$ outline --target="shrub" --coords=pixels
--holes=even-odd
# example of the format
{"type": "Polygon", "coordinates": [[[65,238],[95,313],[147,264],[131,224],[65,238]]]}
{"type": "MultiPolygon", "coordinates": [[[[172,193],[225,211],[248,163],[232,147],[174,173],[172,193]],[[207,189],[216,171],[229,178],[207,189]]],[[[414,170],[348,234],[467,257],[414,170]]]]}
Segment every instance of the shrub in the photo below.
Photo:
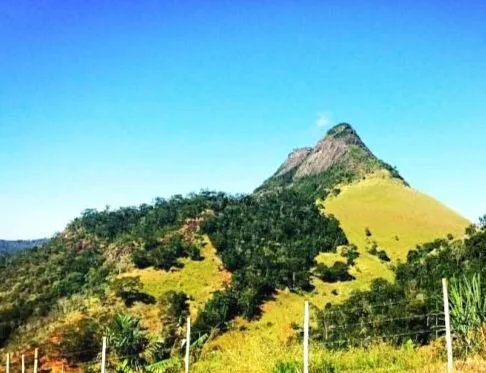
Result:
{"type": "Polygon", "coordinates": [[[278,361],[273,369],[273,373],[297,373],[301,371],[301,363],[295,362],[296,361],[285,362],[279,361],[279,363],[278,361]]]}
{"type": "Polygon", "coordinates": [[[386,252],[387,251],[381,250],[380,249],[377,253],[378,258],[383,261],[388,262],[392,261],[391,260],[386,252]]]}
{"type": "Polygon", "coordinates": [[[334,263],[332,267],[329,267],[324,264],[320,263],[317,265],[314,271],[314,274],[323,281],[332,283],[340,281],[348,281],[353,280],[356,278],[350,274],[349,275],[348,268],[349,268],[347,264],[342,262],[338,261],[334,263]]]}
{"type": "Polygon", "coordinates": [[[466,355],[479,351],[485,341],[482,332],[482,328],[486,321],[486,298],[483,296],[481,288],[481,277],[479,273],[469,277],[464,276],[461,280],[452,280],[450,288],[450,294],[451,320],[453,328],[457,336],[457,348],[461,354],[466,355]]]}
{"type": "Polygon", "coordinates": [[[64,326],[61,332],[59,346],[60,356],[72,363],[85,362],[91,361],[98,355],[101,350],[100,342],[102,338],[102,334],[100,326],[91,318],[82,318],[82,319],[73,324],[71,324],[64,326]]]}
{"type": "Polygon", "coordinates": [[[182,326],[189,313],[189,298],[187,294],[183,292],[179,291],[175,291],[171,290],[166,292],[161,295],[158,301],[158,305],[159,311],[162,321],[163,325],[172,325],[176,327],[182,326]]]}
{"type": "Polygon", "coordinates": [[[391,260],[386,251],[382,249],[378,249],[378,248],[375,243],[370,250],[368,250],[369,253],[376,256],[381,260],[385,262],[390,262],[391,260]]]}
{"type": "Polygon", "coordinates": [[[113,280],[111,284],[111,288],[114,292],[116,296],[121,298],[124,302],[126,306],[130,307],[137,301],[148,304],[152,304],[155,303],[155,298],[152,296],[142,292],[139,290],[143,287],[139,276],[133,277],[126,276],[126,277],[117,278],[113,280]]]}
{"type": "Polygon", "coordinates": [[[343,250],[341,255],[346,258],[347,258],[347,262],[346,262],[348,266],[352,266],[354,265],[356,260],[359,256],[360,255],[355,245],[350,245],[346,247],[343,250]]]}
{"type": "Polygon", "coordinates": [[[200,336],[208,334],[214,329],[225,330],[229,321],[239,313],[238,307],[238,303],[235,292],[228,288],[226,291],[216,291],[211,299],[207,303],[204,309],[198,316],[194,324],[194,332],[200,336]]]}
{"type": "Polygon", "coordinates": [[[138,249],[139,250],[135,250],[132,254],[132,260],[136,267],[142,269],[146,268],[152,265],[148,252],[144,250],[138,249]]]}

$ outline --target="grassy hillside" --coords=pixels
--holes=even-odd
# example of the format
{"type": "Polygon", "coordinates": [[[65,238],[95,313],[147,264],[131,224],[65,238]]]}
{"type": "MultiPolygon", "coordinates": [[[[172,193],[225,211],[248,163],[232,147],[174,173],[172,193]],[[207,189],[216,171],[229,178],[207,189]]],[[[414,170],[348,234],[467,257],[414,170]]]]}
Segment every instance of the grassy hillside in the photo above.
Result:
{"type": "Polygon", "coordinates": [[[456,237],[462,236],[469,221],[464,218],[434,199],[409,187],[405,186],[400,180],[390,178],[383,174],[379,174],[341,188],[339,195],[328,197],[324,202],[325,212],[336,216],[339,221],[349,240],[363,250],[374,241],[390,255],[392,260],[404,259],[408,251],[417,244],[429,241],[436,238],[443,237],[450,233],[456,237]],[[372,235],[367,237],[365,233],[367,227],[372,235]]]}
{"type": "Polygon", "coordinates": [[[165,292],[172,290],[185,292],[192,298],[191,303],[191,310],[194,315],[211,296],[213,292],[222,288],[224,284],[230,281],[231,275],[229,272],[223,270],[221,260],[216,254],[216,250],[208,238],[204,236],[204,244],[201,250],[204,259],[200,261],[195,261],[188,258],[183,258],[180,262],[184,265],[180,270],[174,271],[162,271],[151,267],[143,269],[135,269],[124,274],[126,276],[139,276],[145,292],[157,298],[165,292]]]}
{"type": "MultiPolygon", "coordinates": [[[[261,318],[255,321],[248,321],[238,318],[229,332],[221,335],[207,345],[200,361],[196,363],[195,372],[221,372],[225,371],[244,372],[270,372],[278,361],[297,360],[301,359],[301,350],[299,342],[294,339],[296,331],[293,326],[302,324],[304,300],[308,300],[312,306],[322,308],[328,303],[339,303],[348,298],[352,291],[367,289],[373,280],[379,276],[391,281],[393,277],[391,270],[377,258],[364,252],[357,260],[350,272],[357,280],[346,282],[326,283],[317,278],[313,278],[314,291],[297,293],[285,291],[279,291],[274,298],[263,305],[263,313],[261,318]],[[229,366],[235,366],[234,370],[227,370],[229,366]]],[[[337,261],[343,261],[343,257],[338,253],[321,253],[315,260],[319,263],[324,263],[330,265],[337,261]]],[[[350,353],[347,357],[349,364],[357,364],[350,353]]],[[[316,355],[324,352],[316,348],[316,355]]],[[[420,366],[418,361],[410,363],[420,366]]],[[[375,365],[370,367],[370,371],[374,371],[375,365]]],[[[375,353],[380,354],[379,348],[375,353]]]]}
{"type": "MultiPolygon", "coordinates": [[[[174,325],[176,338],[170,353],[180,362],[179,348],[182,326],[169,324],[161,318],[159,297],[171,289],[188,294],[194,334],[214,335],[203,347],[193,368],[198,372],[271,372],[278,362],[300,361],[301,347],[297,338],[302,321],[304,300],[310,300],[312,313],[328,304],[344,304],[354,291],[367,290],[376,278],[394,279],[393,264],[417,244],[449,234],[460,236],[468,222],[436,201],[410,188],[384,170],[367,179],[331,190],[333,196],[321,202],[325,213],[336,215],[350,242],[359,246],[359,257],[346,265],[352,281],[334,282],[317,270],[323,267],[329,269],[337,262],[346,262],[352,249],[335,219],[321,215],[312,198],[287,190],[244,197],[236,197],[210,193],[157,201],[154,205],[100,212],[88,211],[70,225],[64,234],[57,237],[44,247],[20,256],[0,270],[7,280],[0,290],[3,316],[5,351],[31,351],[33,346],[42,346],[42,355],[52,359],[41,363],[46,367],[66,362],[75,368],[77,361],[64,351],[69,338],[63,331],[72,330],[87,319],[98,334],[120,312],[139,319],[154,347],[174,325]],[[393,258],[391,264],[366,251],[373,241],[393,258]],[[116,283],[138,279],[141,289],[121,292],[116,283]],[[28,314],[14,325],[17,310],[26,308],[18,299],[32,299],[28,314]],[[134,304],[126,304],[126,294],[139,297],[134,304]],[[146,296],[154,297],[153,303],[146,296]]],[[[419,369],[429,357],[438,361],[440,355],[416,353],[403,347],[379,346],[367,353],[363,350],[330,353],[314,345],[313,355],[327,357],[345,370],[366,366],[369,372],[387,368],[392,362],[387,357],[393,356],[395,366],[403,371],[419,369]]],[[[90,356],[86,364],[96,368],[96,356],[90,356]]],[[[118,363],[118,357],[111,356],[112,363],[118,363]]]]}
{"type": "MultiPolygon", "coordinates": [[[[202,359],[195,365],[200,372],[218,371],[223,367],[233,366],[239,368],[233,371],[257,372],[270,371],[277,361],[299,360],[301,352],[298,343],[290,340],[295,333],[292,325],[301,325],[302,321],[304,300],[309,300],[312,305],[322,308],[328,302],[339,303],[345,300],[353,290],[367,289],[373,280],[380,277],[392,281],[394,275],[389,264],[368,253],[366,249],[374,241],[387,252],[393,261],[405,259],[408,251],[420,243],[427,242],[451,233],[456,237],[463,236],[465,227],[470,224],[467,220],[435,200],[407,186],[399,179],[391,178],[389,173],[384,171],[352,184],[342,187],[338,196],[331,196],[323,203],[326,214],[334,214],[338,219],[350,242],[356,244],[359,248],[360,255],[350,272],[356,279],[348,282],[326,283],[316,278],[313,279],[314,291],[307,293],[295,293],[279,291],[274,299],[264,304],[262,318],[252,323],[238,318],[229,332],[218,337],[207,346],[202,359]],[[365,234],[366,227],[371,233],[370,237],[365,234]]],[[[369,365],[369,372],[378,369],[385,369],[393,363],[386,358],[390,353],[394,356],[393,366],[400,370],[420,371],[426,360],[433,358],[429,351],[413,352],[387,350],[388,347],[375,349],[367,354],[363,351],[353,351],[339,356],[329,355],[330,360],[339,361],[343,370],[354,369],[360,354],[370,356],[377,361],[383,361],[384,365],[369,365]],[[407,358],[396,360],[399,355],[407,358]]],[[[343,257],[339,253],[322,253],[316,258],[316,262],[331,265],[337,261],[342,261],[343,257]]],[[[315,354],[323,354],[323,350],[316,349],[315,354]]],[[[442,364],[438,363],[437,370],[441,369],[442,364]]]]}

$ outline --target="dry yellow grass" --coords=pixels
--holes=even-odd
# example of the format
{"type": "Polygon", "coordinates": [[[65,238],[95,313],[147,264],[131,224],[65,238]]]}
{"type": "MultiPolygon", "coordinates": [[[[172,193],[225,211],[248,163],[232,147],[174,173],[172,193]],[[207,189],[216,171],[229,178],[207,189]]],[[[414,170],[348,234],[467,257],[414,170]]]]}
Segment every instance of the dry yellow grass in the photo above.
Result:
{"type": "Polygon", "coordinates": [[[139,276],[144,287],[143,290],[156,298],[165,292],[170,290],[183,291],[191,297],[191,311],[194,315],[211,296],[213,292],[223,287],[225,283],[230,280],[230,274],[226,271],[222,270],[222,264],[220,259],[216,254],[215,248],[206,236],[204,236],[204,246],[202,249],[203,260],[199,261],[194,261],[187,258],[181,260],[183,266],[181,269],[173,271],[163,271],[152,268],[140,269],[135,269],[123,275],[128,276],[139,276]]]}
{"type": "MultiPolygon", "coordinates": [[[[292,338],[295,334],[292,324],[302,325],[304,301],[308,300],[313,305],[321,308],[328,302],[336,303],[345,300],[353,290],[366,289],[374,278],[383,277],[392,280],[392,272],[377,259],[369,254],[360,255],[351,273],[356,277],[355,281],[330,284],[317,279],[313,279],[314,291],[309,293],[299,294],[283,291],[279,291],[273,299],[264,304],[262,308],[263,313],[261,319],[250,322],[240,319],[236,320],[232,329],[208,344],[200,361],[196,365],[196,372],[270,372],[278,361],[291,359],[299,356],[295,351],[300,349],[292,338]],[[335,289],[337,295],[332,294],[335,289]]],[[[332,264],[337,260],[344,260],[339,254],[320,254],[316,261],[332,264]]]]}
{"type": "Polygon", "coordinates": [[[393,260],[405,260],[407,252],[418,244],[442,237],[450,233],[457,237],[461,237],[469,221],[434,199],[418,191],[406,186],[399,181],[382,175],[375,175],[359,182],[341,187],[341,192],[338,196],[329,198],[324,202],[325,212],[336,216],[339,221],[349,240],[360,248],[365,249],[368,244],[364,229],[368,228],[373,235],[368,239],[376,241],[379,246],[387,251],[393,260]]]}

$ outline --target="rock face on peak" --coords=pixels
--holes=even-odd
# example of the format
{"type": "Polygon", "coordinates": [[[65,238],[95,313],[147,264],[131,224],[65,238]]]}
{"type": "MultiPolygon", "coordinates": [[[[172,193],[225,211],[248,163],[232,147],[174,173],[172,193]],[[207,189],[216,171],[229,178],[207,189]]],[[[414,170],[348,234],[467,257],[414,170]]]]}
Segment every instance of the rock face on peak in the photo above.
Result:
{"type": "Polygon", "coordinates": [[[356,147],[362,150],[368,157],[375,157],[362,141],[354,129],[348,123],[342,123],[332,128],[323,139],[319,141],[301,164],[299,168],[295,174],[295,178],[301,178],[307,176],[316,175],[324,172],[338,162],[346,153],[350,152],[352,147],[356,147]]]}
{"type": "Polygon", "coordinates": [[[295,149],[277,170],[274,175],[265,181],[256,191],[271,189],[277,187],[304,186],[307,192],[313,193],[317,190],[328,189],[342,182],[351,181],[381,169],[387,170],[391,176],[403,180],[396,170],[376,157],[361,139],[353,127],[347,123],[340,123],[329,130],[324,138],[319,141],[315,146],[295,149]]]}
{"type": "Polygon", "coordinates": [[[299,148],[295,149],[289,154],[287,159],[280,167],[277,171],[275,175],[279,176],[283,175],[301,165],[304,160],[306,159],[313,149],[310,147],[299,148]]]}

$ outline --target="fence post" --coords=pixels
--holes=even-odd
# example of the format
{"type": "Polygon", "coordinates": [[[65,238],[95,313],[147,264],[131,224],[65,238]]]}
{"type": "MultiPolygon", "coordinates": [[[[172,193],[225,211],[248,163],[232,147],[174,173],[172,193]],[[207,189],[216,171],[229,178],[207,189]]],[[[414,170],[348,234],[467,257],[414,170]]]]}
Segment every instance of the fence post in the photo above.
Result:
{"type": "Polygon", "coordinates": [[[190,317],[188,317],[187,320],[186,340],[185,360],[185,373],[187,373],[189,372],[190,352],[190,348],[191,330],[191,326],[190,317]]]}
{"type": "Polygon", "coordinates": [[[21,356],[21,373],[25,373],[25,356],[23,353],[21,356]]]}
{"type": "Polygon", "coordinates": [[[305,301],[304,310],[304,344],[303,349],[304,347],[303,355],[304,353],[304,364],[303,373],[308,373],[309,371],[309,305],[308,301],[305,301]]]}
{"type": "Polygon", "coordinates": [[[34,358],[34,373],[38,373],[38,348],[35,349],[34,358]]]}
{"type": "Polygon", "coordinates": [[[6,358],[6,373],[10,373],[10,355],[7,351],[6,358]]]}
{"type": "Polygon", "coordinates": [[[443,294],[444,310],[445,321],[446,335],[447,361],[447,373],[453,373],[453,360],[452,343],[450,323],[449,302],[447,280],[443,277],[442,281],[443,294]]]}
{"type": "Polygon", "coordinates": [[[102,354],[101,369],[101,373],[105,373],[106,355],[106,351],[107,339],[105,335],[102,339],[102,354]]]}

